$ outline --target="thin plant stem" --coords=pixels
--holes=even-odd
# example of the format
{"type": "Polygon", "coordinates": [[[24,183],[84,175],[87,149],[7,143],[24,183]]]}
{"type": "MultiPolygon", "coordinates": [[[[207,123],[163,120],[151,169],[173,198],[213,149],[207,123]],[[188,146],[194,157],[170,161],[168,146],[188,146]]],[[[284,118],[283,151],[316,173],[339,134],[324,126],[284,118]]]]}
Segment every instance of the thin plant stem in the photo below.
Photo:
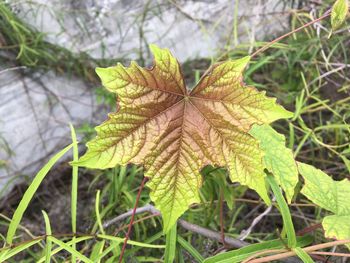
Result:
{"type": "Polygon", "coordinates": [[[251,260],[259,256],[261,256],[269,254],[273,254],[285,252],[288,250],[285,249],[272,249],[268,250],[265,250],[258,252],[255,254],[249,257],[243,261],[241,262],[244,263],[249,263],[250,261],[251,260]]]}
{"type": "Polygon", "coordinates": [[[320,251],[322,252],[310,252],[311,255],[317,255],[330,256],[345,257],[350,257],[350,253],[344,253],[330,252],[326,252],[320,251]]]}
{"type": "Polygon", "coordinates": [[[274,44],[291,35],[309,26],[322,20],[327,17],[331,14],[330,10],[320,17],[309,22],[279,37],[273,40],[262,47],[260,48],[251,55],[251,57],[254,57],[261,53],[265,51],[269,48],[274,44]]]}
{"type": "Polygon", "coordinates": [[[322,223],[318,223],[313,225],[312,225],[301,230],[296,233],[297,236],[302,236],[306,234],[314,231],[320,228],[322,228],[322,223]]]}
{"type": "Polygon", "coordinates": [[[220,227],[221,239],[224,246],[225,247],[226,247],[225,236],[224,230],[224,226],[223,209],[224,202],[223,197],[223,191],[221,188],[220,193],[220,198],[219,202],[220,210],[220,227]]]}
{"type": "MultiPolygon", "coordinates": [[[[255,259],[250,260],[249,263],[257,263],[270,262],[294,256],[297,254],[293,251],[289,251],[291,252],[287,252],[274,255],[261,258],[255,259]]],[[[305,252],[309,253],[314,252],[318,250],[326,248],[345,244],[350,243],[350,240],[336,240],[338,241],[334,241],[326,243],[316,245],[307,247],[306,248],[302,248],[305,252]]]]}
{"type": "Polygon", "coordinates": [[[119,263],[121,263],[122,262],[124,253],[126,248],[127,242],[131,233],[132,227],[134,220],[136,212],[137,206],[138,208],[138,203],[141,195],[142,189],[143,191],[144,186],[148,179],[149,178],[145,177],[144,178],[141,183],[136,199],[135,203],[131,217],[128,229],[123,245],[120,255],[119,259],[119,263]]]}
{"type": "MultiPolygon", "coordinates": [[[[194,233],[207,237],[207,238],[221,242],[221,233],[217,232],[205,228],[188,222],[182,219],[178,219],[178,225],[187,230],[194,233]]],[[[249,243],[227,236],[225,236],[225,240],[226,244],[230,247],[236,248],[240,248],[249,245],[249,243]]],[[[104,223],[102,226],[107,227],[118,222],[123,220],[131,216],[133,211],[131,210],[114,218],[104,223]]],[[[160,215],[160,211],[153,206],[148,204],[144,206],[136,209],[135,214],[139,214],[147,212],[154,214],[160,215]]]]}

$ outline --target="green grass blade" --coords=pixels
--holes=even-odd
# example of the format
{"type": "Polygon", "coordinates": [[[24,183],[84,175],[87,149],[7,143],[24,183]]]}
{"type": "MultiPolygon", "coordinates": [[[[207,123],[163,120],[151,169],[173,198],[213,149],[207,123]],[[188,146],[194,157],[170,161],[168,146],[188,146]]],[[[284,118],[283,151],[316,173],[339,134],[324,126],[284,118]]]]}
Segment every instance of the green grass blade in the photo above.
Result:
{"type": "MultiPolygon", "coordinates": [[[[92,239],[95,237],[93,236],[85,236],[83,237],[78,237],[73,240],[72,238],[72,240],[65,243],[68,246],[72,246],[74,242],[76,244],[86,240],[92,239]]],[[[58,247],[51,251],[50,255],[51,257],[56,254],[65,249],[61,247],[58,247]]],[[[36,262],[39,263],[43,263],[45,260],[45,256],[41,258],[36,262]]]]}
{"type": "Polygon", "coordinates": [[[3,247],[1,248],[0,249],[0,262],[2,262],[2,260],[1,260],[5,255],[6,254],[7,254],[10,249],[11,248],[3,247]]]}
{"type": "MultiPolygon", "coordinates": [[[[45,258],[45,263],[50,263],[51,256],[52,242],[48,239],[46,238],[45,258]]],[[[42,210],[42,213],[44,218],[46,231],[46,235],[48,236],[52,235],[51,227],[49,218],[46,212],[42,210]]]]}
{"type": "Polygon", "coordinates": [[[177,239],[178,243],[190,254],[200,263],[204,261],[204,259],[200,253],[188,242],[183,238],[180,236],[178,236],[177,239]]]}
{"type": "MultiPolygon", "coordinates": [[[[163,245],[156,245],[139,242],[130,240],[129,239],[127,243],[130,245],[138,246],[148,248],[158,248],[163,249],[167,246],[163,245]]],[[[101,234],[97,235],[98,238],[109,240],[119,242],[117,243],[121,243],[124,242],[124,238],[117,237],[101,234]]]]}
{"type": "Polygon", "coordinates": [[[4,260],[3,260],[6,255],[7,255],[10,250],[8,249],[6,250],[2,250],[0,253],[0,262],[4,262],[4,260]]]}
{"type": "Polygon", "coordinates": [[[99,259],[98,261],[99,255],[103,252],[105,244],[105,240],[101,240],[103,241],[100,241],[95,244],[94,245],[90,254],[90,259],[95,262],[99,263],[100,261],[99,259]]]}
{"type": "Polygon", "coordinates": [[[274,56],[267,56],[260,59],[255,63],[249,66],[245,73],[245,78],[248,78],[250,75],[261,67],[270,62],[270,60],[273,60],[274,58],[274,56]]]}
{"type": "Polygon", "coordinates": [[[36,239],[38,240],[33,240],[24,244],[18,246],[10,250],[6,253],[4,253],[4,255],[0,260],[0,262],[6,262],[6,260],[16,255],[24,250],[25,250],[34,245],[40,242],[42,240],[40,239],[36,239]]]}
{"type": "Polygon", "coordinates": [[[158,262],[163,262],[158,258],[150,256],[138,256],[136,257],[135,257],[138,263],[139,262],[153,262],[151,263],[158,262]]]}
{"type": "MultiPolygon", "coordinates": [[[[249,245],[245,247],[238,249],[218,254],[212,257],[206,258],[203,263],[235,263],[241,262],[253,255],[264,250],[279,249],[285,248],[286,239],[274,239],[276,240],[265,241],[260,243],[249,245]]],[[[312,236],[306,236],[302,237],[297,237],[297,247],[303,247],[308,245],[313,242],[312,236]]]]}
{"type": "Polygon", "coordinates": [[[6,240],[8,244],[12,244],[14,236],[24,213],[35,193],[42,181],[53,166],[65,153],[71,149],[73,145],[71,144],[62,150],[49,160],[43,168],[39,171],[26,191],[23,196],[13,216],[10,224],[8,230],[6,240]]]}
{"type": "MultiPolygon", "coordinates": [[[[107,255],[109,256],[104,262],[108,263],[112,263],[119,262],[119,256],[121,252],[121,250],[118,242],[114,241],[110,241],[111,245],[110,245],[113,249],[111,251],[112,255],[107,255]]],[[[122,260],[122,263],[128,263],[128,261],[122,260]]]]}
{"type": "MultiPolygon", "coordinates": [[[[112,244],[100,253],[97,258],[94,259],[94,262],[99,262],[107,255],[111,252],[114,252],[117,257],[120,253],[119,243],[115,244],[116,243],[112,243],[112,244]]],[[[104,260],[103,262],[105,262],[104,260]]]]}
{"type": "Polygon", "coordinates": [[[268,174],[267,177],[267,181],[268,181],[275,196],[279,207],[280,213],[281,211],[283,221],[283,225],[287,234],[288,244],[289,248],[295,248],[296,246],[296,236],[295,231],[290,212],[288,206],[276,181],[274,177],[270,174],[268,174]]]}
{"type": "Polygon", "coordinates": [[[294,248],[294,250],[295,252],[301,260],[305,263],[314,263],[314,262],[310,256],[309,254],[299,247],[298,247],[294,248]]]}
{"type": "MultiPolygon", "coordinates": [[[[72,166],[72,175],[71,196],[71,216],[72,232],[76,234],[77,228],[76,230],[77,209],[77,205],[78,185],[78,171],[79,167],[77,166],[72,166]]],[[[72,142],[73,146],[73,162],[78,161],[79,157],[78,144],[75,130],[72,124],[70,124],[72,142]]],[[[71,260],[72,262],[73,263],[77,262],[74,256],[73,255],[71,260]]],[[[72,248],[76,250],[75,242],[73,242],[72,248]]],[[[75,239],[75,237],[72,238],[75,239]]]]}
{"type": "Polygon", "coordinates": [[[100,198],[100,190],[98,190],[96,194],[95,207],[95,211],[96,217],[100,232],[104,235],[105,234],[104,229],[103,227],[101,218],[99,210],[100,198]]]}
{"type": "MultiPolygon", "coordinates": [[[[159,232],[154,235],[150,237],[143,241],[147,244],[152,243],[159,239],[163,236],[163,231],[161,231],[159,232]]],[[[142,247],[141,247],[136,246],[132,248],[125,252],[124,256],[126,259],[129,255],[133,254],[142,249],[142,247]]]]}
{"type": "Polygon", "coordinates": [[[164,260],[165,263],[171,263],[174,261],[175,257],[176,250],[177,236],[177,224],[175,224],[166,235],[166,244],[164,260]]]}
{"type": "Polygon", "coordinates": [[[48,239],[59,246],[60,247],[68,252],[73,256],[74,255],[78,260],[89,263],[93,263],[93,261],[92,261],[82,254],[67,244],[55,238],[56,237],[49,236],[48,239]]]}

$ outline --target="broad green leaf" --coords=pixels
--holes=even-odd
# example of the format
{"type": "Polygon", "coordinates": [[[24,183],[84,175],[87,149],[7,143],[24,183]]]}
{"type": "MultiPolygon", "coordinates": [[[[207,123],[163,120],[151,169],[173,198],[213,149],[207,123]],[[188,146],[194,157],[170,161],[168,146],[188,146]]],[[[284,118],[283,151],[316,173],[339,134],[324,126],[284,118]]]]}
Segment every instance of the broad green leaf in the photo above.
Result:
{"type": "Polygon", "coordinates": [[[346,18],[348,11],[349,6],[348,5],[348,0],[337,0],[334,4],[332,8],[331,14],[331,18],[332,30],[335,30],[339,28],[344,22],[346,18]]]}
{"type": "Polygon", "coordinates": [[[285,137],[281,134],[277,133],[271,126],[267,125],[254,125],[250,131],[250,134],[254,136],[260,143],[260,147],[265,153],[263,160],[268,171],[272,173],[275,177],[278,183],[282,188],[285,192],[289,204],[293,198],[295,186],[298,182],[298,172],[296,163],[294,159],[293,154],[291,150],[284,145],[286,144],[285,137]]]}
{"type": "Polygon", "coordinates": [[[264,179],[262,156],[258,141],[248,133],[253,124],[271,123],[277,119],[291,117],[291,113],[275,103],[275,99],[266,97],[264,92],[258,92],[255,88],[244,86],[242,72],[249,61],[250,57],[213,65],[201,79],[194,89],[190,91],[186,88],[179,64],[169,50],[150,45],[155,58],[155,64],[151,69],[143,68],[132,62],[129,68],[119,64],[113,67],[95,69],[107,90],[117,94],[119,106],[117,112],[109,114],[108,120],[96,128],[98,136],[87,144],[88,150],[75,165],[103,169],[131,163],[143,165],[145,169],[145,176],[150,179],[147,185],[151,190],[151,199],[162,213],[164,224],[164,232],[169,231],[176,221],[188,208],[190,204],[200,202],[199,192],[202,182],[200,170],[208,164],[228,168],[232,182],[238,182],[257,191],[265,201],[269,202],[264,179]]]}
{"type": "Polygon", "coordinates": [[[339,240],[350,239],[350,184],[349,180],[345,179],[341,181],[335,181],[329,176],[320,170],[310,165],[302,163],[298,163],[299,171],[305,180],[305,184],[301,191],[306,197],[319,206],[335,214],[333,215],[327,216],[323,219],[322,224],[325,231],[325,236],[329,238],[335,238],[339,240]]]}
{"type": "MultiPolygon", "coordinates": [[[[327,216],[323,219],[322,223],[323,227],[325,230],[325,235],[328,237],[335,237],[340,240],[349,239],[350,239],[350,212],[349,215],[343,215],[345,216],[339,215],[335,215],[327,216]]],[[[350,244],[346,244],[349,248],[350,250],[350,244]]],[[[349,188],[348,193],[350,192],[349,188]]],[[[348,201],[346,202],[349,202],[349,198],[348,201]]]]}

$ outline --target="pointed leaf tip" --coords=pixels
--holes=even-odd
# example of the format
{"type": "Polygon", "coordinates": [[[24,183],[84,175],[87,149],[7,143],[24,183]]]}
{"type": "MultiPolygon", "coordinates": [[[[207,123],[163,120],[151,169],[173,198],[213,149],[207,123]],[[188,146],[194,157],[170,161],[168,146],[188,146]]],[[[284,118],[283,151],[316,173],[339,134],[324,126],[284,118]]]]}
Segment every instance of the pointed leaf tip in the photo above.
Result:
{"type": "Polygon", "coordinates": [[[101,81],[103,78],[103,76],[108,74],[108,68],[96,67],[95,70],[96,74],[100,77],[101,81]]]}
{"type": "Polygon", "coordinates": [[[100,67],[95,68],[95,71],[101,80],[103,86],[107,88],[108,90],[112,92],[116,92],[117,88],[121,85],[120,82],[120,81],[117,77],[116,79],[117,67],[119,66],[115,66],[113,67],[102,68],[100,67]]]}
{"type": "Polygon", "coordinates": [[[159,47],[155,44],[149,44],[149,47],[151,51],[153,54],[160,50],[162,48],[159,47]]]}
{"type": "Polygon", "coordinates": [[[235,60],[232,61],[232,63],[233,63],[236,70],[240,72],[242,72],[246,67],[250,61],[251,57],[249,56],[245,56],[245,57],[235,60]]]}
{"type": "Polygon", "coordinates": [[[165,48],[161,48],[154,44],[149,44],[149,47],[152,53],[153,54],[156,61],[160,61],[164,59],[164,55],[168,55],[170,56],[169,58],[173,57],[171,55],[171,51],[165,48]]]}

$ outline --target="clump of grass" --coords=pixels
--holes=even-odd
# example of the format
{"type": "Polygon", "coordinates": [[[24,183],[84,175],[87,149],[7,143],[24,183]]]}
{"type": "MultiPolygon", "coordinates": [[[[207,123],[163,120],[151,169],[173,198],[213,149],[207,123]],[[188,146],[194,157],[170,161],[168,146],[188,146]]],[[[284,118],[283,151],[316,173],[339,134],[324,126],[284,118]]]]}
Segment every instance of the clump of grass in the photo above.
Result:
{"type": "Polygon", "coordinates": [[[40,70],[53,70],[58,73],[72,75],[82,78],[97,85],[98,80],[94,70],[96,66],[104,66],[114,64],[121,59],[95,59],[84,52],[76,54],[66,48],[56,45],[45,40],[45,34],[41,33],[30,26],[17,17],[5,3],[0,2],[0,44],[0,60],[5,64],[19,66],[23,66],[31,69],[40,70]]]}

